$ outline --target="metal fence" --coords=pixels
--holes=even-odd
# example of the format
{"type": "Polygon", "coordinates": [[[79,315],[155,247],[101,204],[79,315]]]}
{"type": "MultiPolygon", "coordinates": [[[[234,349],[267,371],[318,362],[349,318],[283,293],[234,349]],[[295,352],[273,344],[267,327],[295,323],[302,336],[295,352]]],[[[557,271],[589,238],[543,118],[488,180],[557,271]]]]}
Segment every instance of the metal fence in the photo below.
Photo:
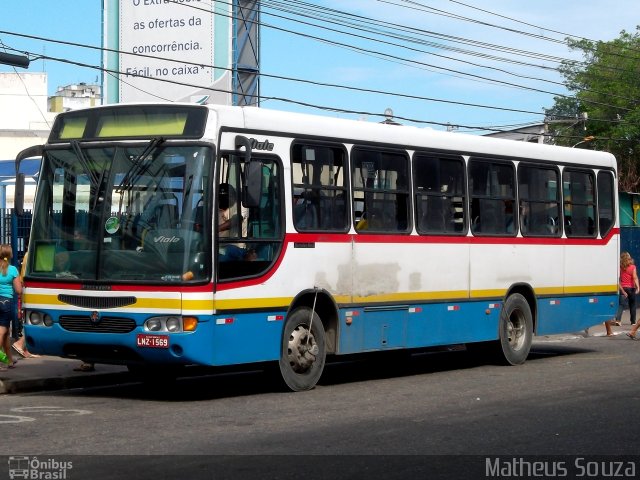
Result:
{"type": "Polygon", "coordinates": [[[620,228],[620,252],[626,251],[629,252],[636,262],[640,262],[640,226],[624,226],[620,228]]]}
{"type": "Polygon", "coordinates": [[[13,209],[0,209],[0,243],[5,244],[10,244],[14,253],[13,258],[13,264],[19,266],[26,252],[31,228],[31,222],[32,216],[31,211],[26,211],[21,215],[17,215],[13,209]]]}

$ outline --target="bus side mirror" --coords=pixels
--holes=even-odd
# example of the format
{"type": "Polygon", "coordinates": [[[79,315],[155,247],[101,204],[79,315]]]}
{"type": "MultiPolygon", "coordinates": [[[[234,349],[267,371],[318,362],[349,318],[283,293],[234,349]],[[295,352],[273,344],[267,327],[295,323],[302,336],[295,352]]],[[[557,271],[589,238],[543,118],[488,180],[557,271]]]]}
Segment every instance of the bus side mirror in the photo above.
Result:
{"type": "Polygon", "coordinates": [[[243,165],[244,163],[242,202],[243,206],[247,208],[254,208],[259,207],[262,193],[262,163],[252,159],[252,144],[250,139],[240,135],[236,135],[235,140],[236,151],[244,146],[243,157],[243,165]]]}
{"type": "Polygon", "coordinates": [[[29,147],[19,152],[16,157],[15,163],[16,177],[14,199],[14,210],[18,215],[22,215],[24,212],[24,199],[25,177],[24,173],[20,173],[20,164],[23,159],[33,157],[42,157],[44,150],[44,145],[34,145],[36,146],[29,147]]]}
{"type": "Polygon", "coordinates": [[[251,161],[245,164],[244,174],[245,184],[243,195],[243,205],[247,208],[254,208],[259,207],[262,194],[262,163],[258,161],[251,161]]]}
{"type": "Polygon", "coordinates": [[[16,177],[16,188],[15,192],[13,196],[13,207],[17,214],[21,216],[24,212],[24,173],[19,173],[16,177]]]}
{"type": "Polygon", "coordinates": [[[16,177],[15,185],[14,202],[14,209],[17,215],[21,216],[24,212],[24,200],[25,178],[25,173],[18,173],[16,177]]]}

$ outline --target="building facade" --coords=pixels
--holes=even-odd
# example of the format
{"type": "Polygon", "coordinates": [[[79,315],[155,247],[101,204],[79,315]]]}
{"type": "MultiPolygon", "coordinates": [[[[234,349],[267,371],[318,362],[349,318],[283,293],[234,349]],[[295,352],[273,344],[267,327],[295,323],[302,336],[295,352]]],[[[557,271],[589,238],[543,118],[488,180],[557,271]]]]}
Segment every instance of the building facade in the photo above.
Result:
{"type": "Polygon", "coordinates": [[[102,99],[101,92],[101,85],[80,83],[59,87],[54,95],[48,98],[48,111],[56,113],[83,108],[93,107],[101,104],[102,99]]]}

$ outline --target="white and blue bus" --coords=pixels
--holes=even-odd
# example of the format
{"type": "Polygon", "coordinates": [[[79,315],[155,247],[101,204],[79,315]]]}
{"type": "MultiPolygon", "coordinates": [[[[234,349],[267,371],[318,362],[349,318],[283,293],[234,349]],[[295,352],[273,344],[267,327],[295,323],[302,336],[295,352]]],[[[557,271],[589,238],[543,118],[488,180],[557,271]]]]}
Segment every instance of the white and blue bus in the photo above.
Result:
{"type": "Polygon", "coordinates": [[[17,157],[42,156],[30,238],[23,305],[30,351],[99,363],[124,364],[134,369],[191,365],[221,366],[273,362],[291,390],[311,389],[321,376],[327,356],[459,344],[489,354],[507,364],[521,364],[528,356],[533,336],[579,331],[612,318],[617,307],[619,238],[616,160],[607,153],[472,136],[426,129],[280,112],[257,108],[174,104],[125,104],[59,113],[46,145],[26,149],[17,157]]]}

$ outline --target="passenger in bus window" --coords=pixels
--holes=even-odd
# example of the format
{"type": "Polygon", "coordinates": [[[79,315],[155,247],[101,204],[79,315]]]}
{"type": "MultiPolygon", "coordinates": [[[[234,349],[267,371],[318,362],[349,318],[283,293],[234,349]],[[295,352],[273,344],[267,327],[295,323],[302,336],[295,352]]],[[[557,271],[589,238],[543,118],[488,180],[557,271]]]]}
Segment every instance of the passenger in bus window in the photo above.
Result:
{"type": "Polygon", "coordinates": [[[366,212],[363,212],[360,217],[356,224],[356,230],[359,231],[367,230],[368,228],[368,222],[366,212]]]}
{"type": "Polygon", "coordinates": [[[513,233],[515,228],[514,221],[513,200],[504,200],[505,218],[505,233],[509,234],[513,233]]]}
{"type": "Polygon", "coordinates": [[[226,183],[222,183],[219,187],[218,200],[218,230],[220,238],[226,238],[230,237],[231,231],[232,220],[230,217],[230,209],[235,203],[235,189],[226,183]]]}
{"type": "MultiPolygon", "coordinates": [[[[246,210],[241,209],[241,213],[237,213],[237,203],[235,189],[230,185],[226,183],[221,183],[219,187],[218,204],[218,232],[219,238],[237,238],[242,231],[244,237],[246,237],[246,210]]],[[[220,261],[227,261],[256,260],[256,254],[254,249],[246,249],[244,244],[240,243],[221,243],[219,247],[220,261]]]]}

